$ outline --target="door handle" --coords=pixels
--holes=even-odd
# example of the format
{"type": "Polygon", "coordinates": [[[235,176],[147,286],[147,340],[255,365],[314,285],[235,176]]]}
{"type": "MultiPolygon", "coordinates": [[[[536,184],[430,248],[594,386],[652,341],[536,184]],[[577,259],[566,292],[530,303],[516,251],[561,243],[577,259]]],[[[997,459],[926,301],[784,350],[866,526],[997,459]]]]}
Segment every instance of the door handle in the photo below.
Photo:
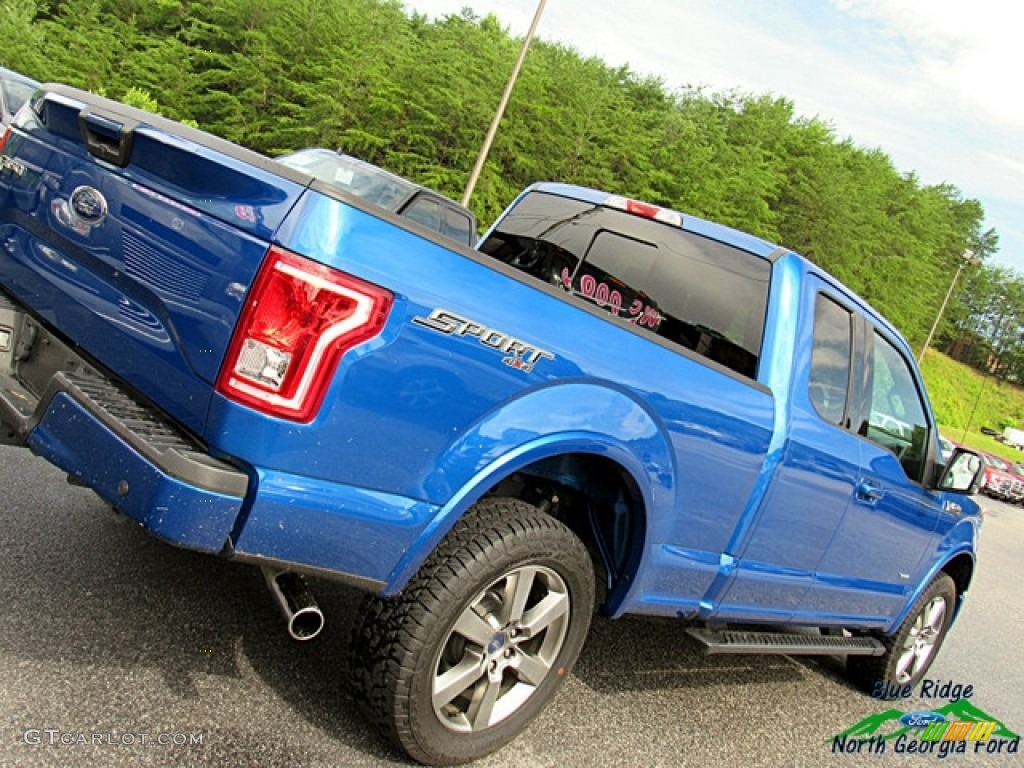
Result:
{"type": "Polygon", "coordinates": [[[856,485],[855,494],[859,500],[872,504],[877,502],[885,496],[886,492],[884,488],[867,480],[863,480],[856,485]]]}

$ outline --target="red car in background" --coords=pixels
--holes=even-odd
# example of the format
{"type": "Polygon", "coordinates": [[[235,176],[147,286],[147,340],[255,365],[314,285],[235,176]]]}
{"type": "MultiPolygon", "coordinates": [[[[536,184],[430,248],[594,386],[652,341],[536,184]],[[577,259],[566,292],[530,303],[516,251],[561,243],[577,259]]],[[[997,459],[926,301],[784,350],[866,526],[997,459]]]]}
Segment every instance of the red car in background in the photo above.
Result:
{"type": "MultiPolygon", "coordinates": [[[[1010,471],[1019,482],[1024,483],[1024,463],[1010,463],[1010,471]]],[[[1024,506],[1024,494],[1020,497],[1014,502],[1024,506]]]]}
{"type": "Polygon", "coordinates": [[[1008,461],[992,454],[978,451],[985,465],[981,491],[990,497],[1011,503],[1018,503],[1024,500],[1024,475],[1018,474],[1016,468],[1008,461]]]}

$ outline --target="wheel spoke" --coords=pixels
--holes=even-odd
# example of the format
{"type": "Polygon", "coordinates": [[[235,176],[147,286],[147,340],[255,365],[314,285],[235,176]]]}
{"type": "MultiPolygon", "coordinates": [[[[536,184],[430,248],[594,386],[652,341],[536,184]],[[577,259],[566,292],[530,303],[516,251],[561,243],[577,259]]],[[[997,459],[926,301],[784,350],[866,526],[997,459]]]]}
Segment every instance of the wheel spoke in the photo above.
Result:
{"type": "Polygon", "coordinates": [[[524,682],[534,686],[539,686],[543,681],[550,669],[550,664],[531,654],[523,653],[519,653],[514,667],[520,679],[524,682]]]}
{"type": "Polygon", "coordinates": [[[902,683],[909,679],[911,675],[910,669],[913,667],[916,655],[916,651],[913,644],[908,648],[906,648],[899,658],[896,665],[896,681],[902,683]]]}
{"type": "Polygon", "coordinates": [[[495,677],[488,677],[486,685],[476,691],[472,702],[467,712],[467,717],[474,730],[479,730],[485,728],[490,724],[492,715],[501,687],[501,679],[499,675],[495,677]]]}
{"type": "Polygon", "coordinates": [[[918,648],[913,660],[914,662],[912,672],[912,676],[915,676],[924,669],[931,655],[931,646],[920,648],[918,648]]]}
{"type": "Polygon", "coordinates": [[[458,664],[435,678],[433,685],[433,703],[435,708],[439,708],[448,704],[460,694],[476,683],[485,673],[481,658],[469,654],[458,664]]]}
{"type": "Polygon", "coordinates": [[[930,605],[926,611],[926,615],[924,619],[924,629],[928,631],[928,634],[933,636],[937,634],[941,628],[943,623],[946,609],[945,601],[941,597],[935,599],[930,605]]]}
{"type": "Polygon", "coordinates": [[[454,631],[481,648],[486,647],[493,636],[496,628],[484,618],[478,615],[471,607],[463,612],[455,624],[454,631]]]}
{"type": "Polygon", "coordinates": [[[535,637],[555,621],[563,617],[569,612],[570,602],[567,593],[549,592],[547,596],[525,614],[520,625],[524,637],[535,637]]]}
{"type": "Polygon", "coordinates": [[[527,602],[538,570],[534,568],[524,568],[508,576],[506,586],[505,605],[502,612],[502,624],[506,625],[512,622],[519,622],[523,617],[527,602]]]}

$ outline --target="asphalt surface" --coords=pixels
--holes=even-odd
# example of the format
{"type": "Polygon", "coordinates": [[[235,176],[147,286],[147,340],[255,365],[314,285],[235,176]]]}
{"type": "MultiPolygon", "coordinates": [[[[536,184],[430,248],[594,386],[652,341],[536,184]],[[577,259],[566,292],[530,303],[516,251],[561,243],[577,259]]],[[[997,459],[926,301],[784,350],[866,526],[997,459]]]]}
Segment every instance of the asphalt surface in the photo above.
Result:
{"type": "MultiPolygon", "coordinates": [[[[61,473],[22,449],[0,447],[0,766],[392,766],[409,764],[380,741],[359,716],[345,688],[345,646],[360,595],[333,583],[313,582],[328,624],[321,638],[302,644],[289,639],[257,569],[167,547],[116,515],[88,490],[67,485],[61,473]]],[[[710,766],[929,765],[938,755],[896,754],[890,742],[884,756],[833,753],[832,737],[863,719],[894,707],[906,712],[937,707],[946,700],[880,702],[855,691],[844,682],[840,660],[761,656],[705,657],[672,621],[597,619],[578,665],[555,701],[518,740],[478,766],[710,766]]],[[[980,564],[966,607],[928,677],[974,687],[970,702],[1018,733],[1024,732],[1024,674],[1022,670],[1024,511],[987,500],[980,564]]],[[[982,754],[952,755],[942,765],[1024,765],[1021,755],[982,754]]]]}

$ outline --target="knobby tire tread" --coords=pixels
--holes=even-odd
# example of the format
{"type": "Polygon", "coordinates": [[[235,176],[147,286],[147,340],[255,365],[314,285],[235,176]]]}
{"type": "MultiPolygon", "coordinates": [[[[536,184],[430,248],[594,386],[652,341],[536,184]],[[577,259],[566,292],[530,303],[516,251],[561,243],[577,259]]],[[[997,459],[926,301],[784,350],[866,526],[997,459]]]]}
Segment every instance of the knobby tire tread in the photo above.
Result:
{"type": "MultiPolygon", "coordinates": [[[[913,622],[926,604],[935,596],[947,590],[953,594],[955,603],[956,587],[951,577],[944,572],[940,572],[918,598],[908,613],[905,622],[898,631],[890,635],[874,635],[885,646],[885,654],[878,656],[851,656],[847,661],[847,678],[861,690],[870,694],[878,682],[887,679],[889,665],[898,646],[904,642],[906,624],[913,622]]],[[[941,646],[952,618],[948,616],[943,636],[939,641],[941,646]]],[[[929,663],[929,667],[940,649],[936,648],[929,663]]]]}
{"type": "MultiPolygon", "coordinates": [[[[397,701],[408,695],[413,671],[411,660],[422,641],[416,627],[425,635],[432,616],[457,596],[449,586],[493,558],[496,552],[525,535],[534,533],[545,535],[552,550],[565,550],[576,537],[562,523],[524,502],[507,497],[482,500],[457,523],[426,561],[398,598],[367,597],[362,607],[361,618],[350,643],[349,660],[350,687],[356,702],[368,721],[399,750],[408,751],[416,736],[397,701]],[[396,691],[396,681],[406,681],[396,691]]],[[[449,762],[439,755],[412,755],[418,759],[435,764],[449,762]]]]}

